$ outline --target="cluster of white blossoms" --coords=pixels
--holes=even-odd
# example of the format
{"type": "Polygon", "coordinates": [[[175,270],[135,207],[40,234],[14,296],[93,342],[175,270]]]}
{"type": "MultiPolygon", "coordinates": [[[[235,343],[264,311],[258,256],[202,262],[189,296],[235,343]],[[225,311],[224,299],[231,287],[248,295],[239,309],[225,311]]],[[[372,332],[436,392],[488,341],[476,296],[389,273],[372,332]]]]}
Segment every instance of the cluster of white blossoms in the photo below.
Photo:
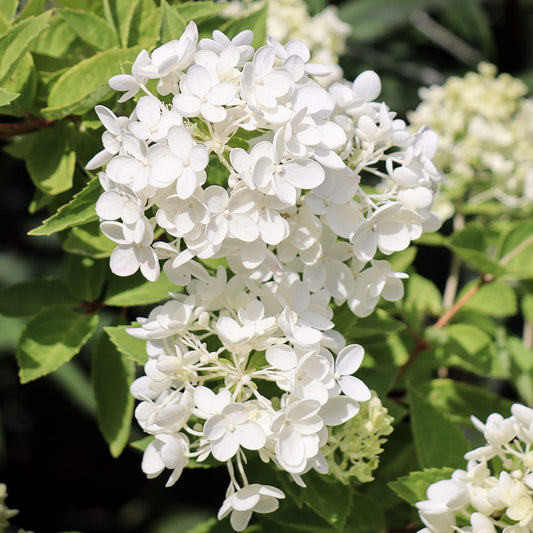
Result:
{"type": "Polygon", "coordinates": [[[388,410],[384,407],[374,391],[372,391],[372,397],[369,401],[361,403],[358,416],[354,417],[342,425],[331,427],[327,443],[322,450],[328,464],[330,474],[343,483],[348,485],[353,477],[364,483],[374,480],[373,471],[379,466],[379,456],[383,451],[382,445],[393,430],[393,418],[388,414],[388,410]]]}
{"type": "Polygon", "coordinates": [[[395,273],[387,260],[374,258],[379,250],[385,256],[405,248],[424,231],[436,229],[438,221],[430,211],[437,182],[442,178],[431,162],[437,143],[435,134],[425,128],[412,136],[384,103],[375,102],[381,87],[377,74],[365,71],[352,83],[338,83],[325,90],[312,77],[329,72],[322,65],[309,63],[309,49],[299,40],[283,46],[273,39],[256,51],[251,47],[253,33],[247,30],[230,39],[220,31],[198,42],[197,27],[191,22],[180,39],[139,54],[129,74],[112,77],[109,86],[124,92],[123,102],[142,92],[130,117],[119,117],[103,106],[95,108],[107,131],[103,135],[104,149],[89,162],[88,169],[106,165],[99,177],[104,191],[96,205],[103,233],[118,244],[110,258],[111,271],[123,277],[140,270],[149,281],[159,277],[159,260],[167,277],[183,289],[128,332],[147,341],[148,360],[144,376],[132,383],[132,394],[141,401],[134,414],[144,430],[155,437],[146,449],[141,467],[150,478],[170,469],[168,485],[172,485],[190,460],[203,461],[210,457],[227,465],[231,481],[218,517],[230,514],[233,528],[244,530],[253,512],[274,512],[283,493],[277,488],[248,482],[245,471],[246,454],[255,451],[264,462],[272,461],[303,485],[301,476],[311,468],[324,473],[329,468],[321,450],[328,440],[328,428],[349,421],[372,396],[366,384],[352,375],[362,363],[364,349],[350,344],[334,329],[332,304],[347,304],[357,316],[369,316],[381,297],[392,302],[403,296],[402,273],[395,273]],[[379,190],[360,184],[365,175],[381,185],[379,190]],[[217,261],[222,263],[215,272],[207,267],[217,261]]]}
{"type": "Polygon", "coordinates": [[[427,500],[416,504],[421,518],[426,527],[420,532],[429,533],[469,532],[474,533],[528,533],[533,531],[533,409],[520,404],[514,404],[511,409],[512,416],[505,418],[495,413],[489,416],[485,424],[472,416],[473,424],[483,433],[486,444],[464,455],[468,461],[466,470],[456,470],[450,479],[434,483],[427,490],[427,500]]]}
{"type": "Polygon", "coordinates": [[[420,90],[421,103],[416,110],[408,115],[411,124],[416,128],[424,124],[432,128],[439,136],[439,148],[435,157],[435,162],[448,178],[439,196],[438,213],[445,218],[453,215],[456,203],[468,203],[469,207],[490,200],[496,200],[509,209],[531,206],[533,199],[533,146],[530,140],[533,136],[533,99],[523,97],[529,91],[523,82],[506,74],[497,75],[496,67],[486,62],[479,65],[479,73],[469,72],[464,78],[450,77],[443,86],[434,86],[420,90]]]}
{"type": "Polygon", "coordinates": [[[247,14],[259,9],[266,3],[267,7],[267,33],[281,43],[286,43],[291,40],[302,40],[310,50],[312,61],[327,65],[330,69],[330,73],[318,80],[321,85],[326,86],[342,78],[342,70],[338,64],[339,56],[345,51],[346,39],[351,31],[350,25],[343,22],[338,16],[336,6],[329,6],[312,17],[309,13],[305,0],[261,0],[252,2],[244,0],[230,0],[222,15],[230,19],[247,14]]]}

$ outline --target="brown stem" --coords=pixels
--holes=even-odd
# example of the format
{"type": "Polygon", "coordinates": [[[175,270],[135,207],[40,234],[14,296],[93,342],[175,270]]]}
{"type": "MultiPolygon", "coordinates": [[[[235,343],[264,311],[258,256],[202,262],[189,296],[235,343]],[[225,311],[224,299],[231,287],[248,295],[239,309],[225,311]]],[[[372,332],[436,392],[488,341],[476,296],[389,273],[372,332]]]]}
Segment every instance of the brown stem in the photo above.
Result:
{"type": "Polygon", "coordinates": [[[45,128],[55,123],[55,119],[38,119],[31,117],[29,117],[28,121],[15,123],[0,123],[0,138],[8,138],[23,134],[31,133],[45,128]]]}
{"type": "MultiPolygon", "coordinates": [[[[484,285],[495,280],[494,275],[486,274],[480,278],[479,282],[466,293],[449,309],[441,316],[433,326],[434,329],[443,329],[459,311],[480,289],[484,285]]],[[[415,332],[414,335],[416,343],[407,360],[400,368],[394,379],[396,383],[404,374],[406,370],[412,363],[419,353],[432,347],[427,340],[418,336],[415,332]]]]}

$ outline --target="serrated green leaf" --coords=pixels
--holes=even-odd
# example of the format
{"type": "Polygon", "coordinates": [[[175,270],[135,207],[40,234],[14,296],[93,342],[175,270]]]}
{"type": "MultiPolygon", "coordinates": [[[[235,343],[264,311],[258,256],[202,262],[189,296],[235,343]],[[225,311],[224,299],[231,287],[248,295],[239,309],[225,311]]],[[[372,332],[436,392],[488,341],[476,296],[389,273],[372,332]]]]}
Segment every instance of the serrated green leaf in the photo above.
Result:
{"type": "Polygon", "coordinates": [[[500,252],[500,262],[504,264],[510,274],[514,277],[519,277],[525,279],[533,278],[533,220],[526,220],[515,223],[517,224],[509,231],[503,240],[500,252]]]}
{"type": "Polygon", "coordinates": [[[181,16],[175,6],[170,6],[166,0],[161,0],[161,16],[160,39],[163,43],[177,39],[182,35],[187,25],[185,21],[181,16]]]}
{"type": "Polygon", "coordinates": [[[19,0],[2,0],[0,3],[0,12],[7,18],[5,19],[11,20],[15,15],[19,4],[19,0]]]}
{"type": "Polygon", "coordinates": [[[23,384],[51,373],[76,355],[95,330],[98,324],[98,315],[84,315],[64,307],[54,307],[45,309],[33,317],[28,323],[21,336],[17,349],[17,359],[20,369],[19,373],[20,379],[23,384]]]}
{"type": "Polygon", "coordinates": [[[72,294],[81,301],[89,302],[93,302],[97,301],[101,293],[105,279],[107,270],[107,261],[101,259],[99,260],[74,254],[70,254],[67,261],[67,268],[66,277],[68,286],[72,294]]]}
{"type": "Polygon", "coordinates": [[[462,352],[471,356],[475,356],[487,347],[487,345],[491,343],[491,339],[489,335],[479,328],[469,324],[451,324],[446,329],[446,333],[449,339],[456,343],[462,352]]]}
{"type": "Polygon", "coordinates": [[[116,244],[101,233],[98,222],[96,221],[71,228],[67,238],[63,243],[64,250],[68,252],[87,256],[95,258],[95,259],[109,257],[116,246],[116,244]]]}
{"type": "Polygon", "coordinates": [[[2,114],[12,114],[16,116],[23,116],[26,111],[32,108],[36,93],[37,85],[37,74],[31,53],[27,52],[19,61],[17,67],[6,81],[3,88],[0,88],[0,94],[5,91],[19,94],[20,96],[11,106],[2,110],[2,114]]]}
{"type": "Polygon", "coordinates": [[[220,28],[230,39],[234,37],[239,33],[247,29],[252,30],[254,34],[254,38],[251,45],[256,49],[265,44],[267,35],[266,23],[268,12],[268,4],[265,3],[262,8],[241,17],[232,19],[226,23],[220,28]]]}
{"type": "Polygon", "coordinates": [[[118,306],[122,307],[151,304],[163,301],[169,299],[169,292],[180,292],[182,288],[174,284],[164,275],[160,276],[157,281],[153,282],[147,281],[139,271],[135,275],[124,277],[112,276],[106,294],[105,301],[106,305],[118,306]]]}
{"type": "Polygon", "coordinates": [[[408,400],[410,407],[411,427],[419,464],[423,468],[448,466],[458,468],[463,467],[465,463],[463,456],[471,447],[462,432],[437,409],[421,396],[413,386],[408,385],[408,400]]]}
{"type": "Polygon", "coordinates": [[[146,341],[139,339],[128,334],[126,330],[135,326],[135,324],[128,326],[116,326],[104,328],[109,337],[112,342],[122,354],[138,363],[139,364],[144,365],[148,359],[148,356],[146,350],[146,341]]]}
{"type": "Polygon", "coordinates": [[[403,476],[387,484],[396,494],[409,503],[414,505],[416,502],[427,500],[426,492],[428,487],[432,484],[438,481],[450,478],[455,469],[448,467],[440,468],[428,468],[423,471],[413,472],[406,476],[403,476]]]}
{"type": "Polygon", "coordinates": [[[64,58],[73,42],[78,37],[74,31],[62,17],[55,15],[50,20],[46,27],[31,44],[30,50],[34,53],[55,58],[64,58]]]}
{"type": "Polygon", "coordinates": [[[126,49],[113,49],[98,53],[93,56],[82,61],[70,68],[60,76],[51,89],[48,100],[48,106],[41,111],[46,118],[62,118],[71,114],[84,114],[110,95],[113,91],[108,85],[108,81],[112,76],[120,73],[120,65],[133,62],[140,51],[140,46],[126,49]]]}
{"type": "Polygon", "coordinates": [[[16,67],[19,60],[28,50],[31,43],[39,33],[43,31],[52,13],[48,11],[37,17],[31,17],[16,24],[5,34],[0,39],[0,86],[3,86],[10,75],[16,67]]]}
{"type": "Polygon", "coordinates": [[[9,91],[2,87],[0,87],[0,106],[3,106],[8,104],[14,100],[19,96],[21,94],[17,92],[13,92],[9,91]]]}
{"type": "Polygon", "coordinates": [[[49,235],[68,228],[93,221],[98,219],[95,210],[95,205],[102,191],[101,186],[98,180],[94,179],[87,184],[85,188],[75,195],[71,201],[59,208],[55,214],[43,221],[42,225],[30,231],[28,235],[49,235]]]}
{"type": "Polygon", "coordinates": [[[93,354],[91,378],[97,409],[97,417],[99,426],[109,447],[113,457],[118,457],[128,442],[131,426],[134,404],[133,396],[129,393],[129,388],[135,376],[135,366],[133,362],[124,357],[106,335],[102,335],[93,354]]]}
{"type": "Polygon", "coordinates": [[[33,135],[26,156],[26,162],[29,174],[37,188],[48,194],[55,195],[70,189],[72,185],[76,159],[76,155],[71,145],[69,138],[71,131],[70,126],[64,122],[57,122],[50,127],[42,130],[33,135]]]}
{"type": "MultiPolygon", "coordinates": [[[[472,298],[465,303],[462,309],[466,311],[474,311],[496,317],[505,317],[514,315],[517,311],[517,304],[515,292],[510,286],[502,282],[495,281],[483,285],[472,298]]],[[[458,295],[458,299],[478,282],[474,281],[464,287],[458,295]]]]}
{"type": "Polygon", "coordinates": [[[47,278],[28,280],[4,287],[0,288],[0,314],[12,317],[29,317],[38,313],[47,307],[53,306],[74,305],[77,301],[70,292],[66,283],[59,279],[47,278]]]}
{"type": "Polygon", "coordinates": [[[422,320],[424,315],[427,314],[435,316],[439,316],[442,312],[442,296],[439,290],[432,281],[415,273],[410,276],[406,283],[406,294],[405,298],[401,303],[407,310],[415,313],[422,320]]]}
{"type": "Polygon", "coordinates": [[[105,20],[89,12],[64,8],[56,11],[70,26],[80,39],[97,49],[104,51],[119,45],[118,38],[115,29],[110,26],[105,20]]]}

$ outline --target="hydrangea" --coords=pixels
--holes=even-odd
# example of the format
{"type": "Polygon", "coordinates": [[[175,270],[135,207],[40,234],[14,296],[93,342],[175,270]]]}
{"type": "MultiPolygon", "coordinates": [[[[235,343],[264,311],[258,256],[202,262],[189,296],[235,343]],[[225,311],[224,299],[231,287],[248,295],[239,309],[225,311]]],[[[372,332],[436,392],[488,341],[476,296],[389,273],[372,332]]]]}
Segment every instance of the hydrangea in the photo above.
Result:
{"type": "Polygon", "coordinates": [[[343,77],[342,70],[338,64],[339,57],[345,50],[346,39],[352,29],[338,17],[336,6],[328,6],[314,16],[310,16],[306,3],[302,0],[268,0],[251,2],[244,0],[230,0],[222,15],[229,19],[249,13],[259,9],[266,3],[267,7],[267,33],[280,42],[286,43],[292,40],[300,40],[306,44],[309,49],[312,62],[328,67],[330,71],[326,76],[321,77],[319,81],[322,85],[327,86],[343,77]]]}
{"type": "Polygon", "coordinates": [[[128,329],[132,336],[145,340],[149,357],[144,374],[132,384],[131,393],[140,401],[134,413],[143,430],[154,437],[144,453],[142,468],[149,478],[170,470],[167,486],[175,483],[189,460],[201,462],[210,457],[227,464],[230,483],[219,517],[229,515],[235,529],[243,530],[254,512],[273,512],[283,494],[279,489],[248,482],[244,467],[251,452],[285,470],[296,482],[305,487],[302,477],[310,468],[325,474],[329,468],[323,452],[332,428],[351,420],[372,396],[365,383],[353,375],[363,362],[364,350],[359,344],[348,344],[333,322],[332,304],[347,304],[357,316],[368,316],[382,298],[394,302],[403,296],[402,273],[394,272],[385,257],[408,246],[425,231],[436,229],[439,222],[429,209],[441,176],[431,162],[438,139],[429,129],[411,135],[384,103],[376,102],[381,86],[378,75],[366,70],[353,83],[339,82],[324,90],[312,77],[325,70],[310,63],[310,50],[301,40],[282,45],[272,37],[256,51],[250,46],[254,35],[247,30],[231,39],[219,31],[199,41],[196,24],[190,23],[181,37],[149,52],[141,52],[129,73],[112,77],[110,86],[124,92],[122,102],[141,92],[130,117],[118,117],[101,105],[95,109],[105,127],[104,149],[89,162],[88,169],[106,165],[98,175],[104,191],[96,205],[103,233],[118,244],[109,259],[112,272],[125,277],[139,270],[150,281],[162,273],[178,286],[171,299],[137,320],[141,327],[128,329]],[[379,180],[379,190],[366,186],[379,180]],[[155,84],[159,97],[147,88],[155,84]]]}
{"type": "Polygon", "coordinates": [[[344,424],[330,428],[330,433],[328,441],[323,450],[331,474],[342,483],[349,484],[350,480],[355,477],[361,482],[368,482],[373,480],[372,472],[379,466],[379,456],[383,451],[382,447],[388,435],[393,431],[392,418],[382,404],[376,393],[372,391],[372,398],[360,404],[360,409],[358,414],[344,424]]]}
{"type": "Polygon", "coordinates": [[[530,141],[533,135],[533,99],[524,97],[529,90],[522,81],[504,73],[497,76],[496,66],[483,62],[479,67],[479,73],[471,72],[466,74],[464,78],[450,77],[443,86],[435,86],[420,89],[421,105],[407,116],[415,129],[428,124],[440,137],[439,147],[434,161],[448,178],[439,197],[438,212],[445,218],[454,214],[456,203],[468,204],[469,210],[488,200],[496,200],[506,209],[514,210],[531,205],[533,198],[533,148],[530,141]]]}
{"type": "Polygon", "coordinates": [[[14,509],[9,509],[5,503],[8,495],[7,490],[6,484],[0,483],[0,527],[4,528],[9,526],[9,521],[13,516],[17,515],[19,511],[14,509]]]}
{"type": "Polygon", "coordinates": [[[471,417],[475,427],[482,432],[485,440],[485,445],[464,454],[468,462],[466,470],[456,470],[450,479],[439,481],[430,485],[427,491],[427,500],[416,503],[422,521],[426,527],[420,532],[429,533],[446,533],[450,531],[480,533],[525,533],[533,531],[533,409],[520,404],[514,404],[511,409],[512,415],[507,419],[496,413],[491,414],[484,424],[476,418],[471,417]]]}

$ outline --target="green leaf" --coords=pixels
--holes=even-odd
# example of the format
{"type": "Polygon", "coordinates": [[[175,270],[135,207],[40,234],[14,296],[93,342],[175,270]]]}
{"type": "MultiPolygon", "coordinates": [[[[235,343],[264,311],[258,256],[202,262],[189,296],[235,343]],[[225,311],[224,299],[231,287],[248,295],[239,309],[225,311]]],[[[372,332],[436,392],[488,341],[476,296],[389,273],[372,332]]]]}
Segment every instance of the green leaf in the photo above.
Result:
{"type": "Polygon", "coordinates": [[[97,417],[99,426],[109,447],[113,457],[118,457],[128,442],[134,406],[134,400],[128,389],[135,376],[135,366],[133,362],[124,357],[106,335],[102,335],[93,353],[92,370],[92,382],[97,408],[97,417]]]}
{"type": "Polygon", "coordinates": [[[128,334],[126,330],[135,326],[135,324],[128,326],[111,326],[104,328],[106,332],[109,336],[112,343],[116,346],[119,351],[127,357],[133,360],[139,364],[144,365],[148,359],[148,356],[146,350],[146,341],[139,339],[128,334]]]}
{"type": "Polygon", "coordinates": [[[23,116],[25,111],[31,109],[35,98],[37,87],[37,74],[31,53],[27,52],[19,61],[17,67],[6,82],[0,92],[5,92],[18,93],[20,96],[14,104],[8,108],[2,110],[2,114],[12,114],[18,116],[23,116]]]}
{"type": "Polygon", "coordinates": [[[362,318],[356,317],[347,306],[343,306],[335,312],[334,322],[347,338],[353,339],[370,337],[376,335],[383,335],[383,331],[389,334],[400,331],[407,327],[404,323],[394,318],[388,313],[382,309],[378,309],[368,317],[362,318]]]}
{"type": "Polygon", "coordinates": [[[30,319],[23,332],[17,348],[17,360],[20,368],[19,375],[22,384],[41,377],[57,369],[76,355],[95,330],[98,324],[98,315],[84,315],[63,307],[54,307],[45,309],[30,319]]]}
{"type": "Polygon", "coordinates": [[[352,25],[352,39],[359,41],[370,41],[383,39],[393,31],[410,24],[409,20],[413,11],[419,9],[427,9],[440,4],[440,0],[403,0],[399,2],[395,0],[359,0],[342,3],[339,15],[340,19],[352,25]]]}
{"type": "Polygon", "coordinates": [[[101,259],[99,260],[74,254],[70,254],[67,261],[67,271],[66,276],[68,286],[72,294],[76,296],[80,301],[91,302],[97,301],[100,296],[105,279],[107,270],[107,261],[101,259]]]}
{"type": "Polygon", "coordinates": [[[17,21],[26,19],[31,16],[35,16],[40,15],[43,11],[45,4],[45,0],[26,0],[24,7],[21,11],[17,17],[17,21]]]}
{"type": "Polygon", "coordinates": [[[523,296],[521,303],[521,308],[524,315],[525,320],[533,324],[533,294],[529,293],[523,296]]]}
{"type": "Polygon", "coordinates": [[[207,1],[198,2],[192,1],[187,1],[185,2],[181,2],[176,6],[179,14],[186,22],[193,21],[198,22],[200,19],[210,17],[215,17],[228,7],[223,3],[207,1]]]}
{"type": "Polygon", "coordinates": [[[404,250],[400,252],[396,252],[388,257],[388,261],[391,263],[392,269],[396,272],[402,272],[406,271],[413,262],[417,254],[417,248],[413,245],[404,250]]]}
{"type": "Polygon", "coordinates": [[[126,49],[113,49],[98,53],[93,56],[82,61],[70,68],[63,74],[59,78],[51,89],[48,100],[48,107],[41,111],[46,118],[62,118],[71,114],[84,114],[113,93],[112,89],[108,85],[108,81],[112,76],[121,73],[120,65],[133,62],[140,51],[140,46],[126,49]]]}
{"type": "Polygon", "coordinates": [[[16,12],[19,4],[19,0],[2,0],[0,3],[0,11],[5,17],[5,18],[9,20],[15,17],[16,12]]]}
{"type": "Polygon", "coordinates": [[[94,221],[71,229],[67,238],[63,243],[64,250],[68,252],[87,256],[95,258],[102,258],[109,257],[116,246],[116,244],[101,233],[98,222],[94,221]]]}
{"type": "Polygon", "coordinates": [[[70,26],[80,39],[97,49],[103,51],[118,46],[118,37],[115,30],[103,19],[89,12],[64,8],[56,11],[70,26]]]}
{"type": "Polygon", "coordinates": [[[487,347],[487,345],[491,343],[491,338],[482,330],[469,324],[451,324],[446,329],[446,334],[456,345],[456,347],[460,352],[469,356],[474,357],[487,347]]]}
{"type": "Polygon", "coordinates": [[[97,220],[97,216],[95,210],[95,205],[102,191],[102,189],[98,179],[94,179],[89,182],[85,188],[76,194],[70,202],[60,207],[56,213],[47,219],[43,221],[42,225],[30,231],[28,235],[49,235],[62,230],[75,226],[97,220]]]}
{"type": "Polygon", "coordinates": [[[430,468],[423,471],[411,472],[409,475],[401,477],[387,484],[396,494],[409,503],[414,505],[416,502],[427,500],[426,492],[428,487],[435,482],[446,479],[450,479],[454,469],[450,467],[445,467],[441,468],[430,468]]]}
{"type": "Polygon", "coordinates": [[[510,274],[514,277],[526,279],[533,278],[533,220],[519,221],[507,234],[503,240],[500,252],[500,262],[505,265],[510,274]]]}
{"type": "Polygon", "coordinates": [[[254,38],[251,45],[256,49],[265,44],[267,36],[266,22],[268,13],[268,3],[265,3],[263,7],[251,13],[238,18],[234,18],[230,20],[219,29],[231,39],[242,31],[248,29],[252,30],[254,34],[254,38]]]}
{"type": "Polygon", "coordinates": [[[48,194],[55,195],[71,189],[76,159],[76,155],[70,143],[71,128],[66,122],[57,122],[50,127],[42,130],[33,135],[28,149],[26,162],[29,174],[37,188],[48,194]]]}
{"type": "Polygon", "coordinates": [[[411,274],[406,284],[406,295],[402,303],[407,311],[415,314],[422,321],[425,314],[435,316],[439,316],[442,312],[442,296],[439,290],[432,281],[415,273],[411,274]]]}
{"type": "Polygon", "coordinates": [[[457,382],[450,379],[435,379],[422,389],[431,405],[446,415],[449,420],[469,428],[472,426],[470,417],[475,416],[481,420],[485,420],[492,412],[509,412],[512,402],[495,393],[490,392],[486,388],[467,383],[457,382]]]}
{"type": "Polygon", "coordinates": [[[0,314],[12,317],[29,317],[38,313],[47,307],[54,306],[73,305],[77,303],[70,292],[66,283],[58,279],[48,278],[42,278],[17,283],[0,289],[0,314]]]}
{"type": "Polygon", "coordinates": [[[130,446],[143,452],[144,452],[147,447],[149,443],[153,441],[155,437],[153,435],[149,435],[139,440],[138,440],[130,442],[130,446]]]}
{"type": "Polygon", "coordinates": [[[163,43],[177,39],[182,35],[187,25],[185,21],[181,16],[175,6],[171,7],[165,0],[161,0],[161,15],[160,38],[163,43]]]}
{"type": "Polygon", "coordinates": [[[48,11],[37,17],[31,17],[14,25],[11,30],[0,38],[0,85],[3,86],[6,80],[15,69],[20,58],[27,52],[32,41],[39,33],[43,31],[50,17],[51,12],[48,11]]]}
{"type": "Polygon", "coordinates": [[[78,36],[63,18],[57,15],[52,17],[46,27],[31,44],[31,52],[55,58],[64,58],[67,54],[71,45],[78,36]]]}
{"type": "Polygon", "coordinates": [[[13,92],[9,91],[2,87],[0,87],[0,106],[3,106],[8,104],[19,96],[21,94],[17,92],[13,92]]]}
{"type": "Polygon", "coordinates": [[[454,234],[450,242],[450,247],[459,257],[467,262],[476,269],[485,274],[501,275],[506,273],[506,269],[497,260],[489,256],[487,252],[488,246],[485,238],[486,232],[482,227],[474,225],[468,225],[462,230],[454,234]]]}
{"type": "Polygon", "coordinates": [[[105,301],[106,305],[118,306],[123,307],[130,306],[151,304],[159,302],[169,299],[169,292],[180,292],[182,288],[172,283],[165,275],[161,275],[156,282],[147,281],[141,273],[138,272],[131,276],[125,277],[112,276],[106,294],[105,301]]]}
{"type": "Polygon", "coordinates": [[[410,407],[411,426],[419,463],[422,468],[449,466],[457,468],[463,467],[465,463],[463,456],[471,447],[462,432],[439,411],[418,393],[413,386],[408,386],[408,399],[410,407]]]}
{"type": "MultiPolygon", "coordinates": [[[[465,303],[462,309],[465,311],[474,311],[496,317],[505,317],[514,315],[517,311],[517,304],[515,292],[509,285],[498,281],[484,284],[472,298],[465,303]]],[[[479,282],[473,281],[465,286],[458,295],[458,299],[471,288],[479,282]]]]}
{"type": "Polygon", "coordinates": [[[125,46],[132,46],[137,45],[149,49],[157,42],[159,37],[160,13],[159,9],[152,0],[136,0],[131,2],[126,15],[120,26],[121,39],[125,46]]]}
{"type": "Polygon", "coordinates": [[[313,475],[311,479],[305,478],[309,485],[305,490],[305,504],[325,520],[337,531],[343,531],[345,525],[353,503],[352,491],[346,490],[346,486],[340,483],[328,483],[322,479],[320,475],[313,475]]]}

